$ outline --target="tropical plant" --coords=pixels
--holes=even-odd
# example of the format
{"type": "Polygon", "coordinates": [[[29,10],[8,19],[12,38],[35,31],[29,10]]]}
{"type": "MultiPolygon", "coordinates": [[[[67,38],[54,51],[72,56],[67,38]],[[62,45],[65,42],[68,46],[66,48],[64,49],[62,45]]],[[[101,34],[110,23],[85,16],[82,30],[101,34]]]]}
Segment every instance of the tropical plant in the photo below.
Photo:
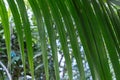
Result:
{"type": "MultiPolygon", "coordinates": [[[[65,59],[66,67],[69,78],[69,80],[73,80],[72,63],[71,65],[72,57],[69,50],[70,48],[68,44],[67,38],[69,38],[70,43],[72,50],[72,55],[73,55],[75,59],[77,64],[80,77],[80,80],[86,80],[86,77],[85,68],[83,64],[83,58],[82,53],[80,50],[80,46],[78,40],[79,37],[85,52],[85,56],[89,66],[92,77],[93,80],[114,80],[112,79],[120,80],[120,25],[120,20],[119,1],[109,0],[28,0],[29,3],[32,10],[34,14],[37,25],[39,36],[40,46],[42,53],[42,57],[44,65],[45,75],[46,76],[45,80],[49,80],[49,71],[47,49],[46,35],[48,35],[48,37],[51,48],[55,72],[56,79],[54,80],[60,80],[59,70],[58,57],[57,43],[56,42],[57,35],[59,35],[61,45],[63,52],[64,57],[65,59]],[[117,1],[117,6],[116,4],[117,1]]],[[[32,46],[32,41],[31,28],[26,8],[26,0],[5,0],[0,0],[0,20],[2,23],[4,30],[6,46],[7,48],[8,62],[9,72],[11,69],[11,57],[10,53],[11,51],[10,34],[9,17],[8,6],[10,7],[11,13],[13,17],[17,34],[18,38],[21,56],[23,67],[24,65],[24,75],[26,75],[25,59],[24,44],[24,38],[25,36],[28,58],[29,66],[32,77],[32,80],[34,80],[35,79],[34,74],[34,62],[33,58],[34,54],[32,46]],[[6,4],[4,3],[8,3],[8,5],[6,4]]]]}

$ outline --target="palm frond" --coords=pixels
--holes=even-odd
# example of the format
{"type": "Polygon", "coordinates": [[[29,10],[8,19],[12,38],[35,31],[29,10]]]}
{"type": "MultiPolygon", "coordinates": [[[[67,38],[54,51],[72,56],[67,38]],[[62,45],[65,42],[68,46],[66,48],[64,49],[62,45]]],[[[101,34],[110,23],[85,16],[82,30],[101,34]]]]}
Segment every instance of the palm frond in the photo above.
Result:
{"type": "MultiPolygon", "coordinates": [[[[33,12],[37,23],[38,33],[39,33],[40,45],[44,65],[46,80],[50,80],[49,79],[48,54],[47,49],[46,35],[48,34],[48,39],[49,39],[52,52],[53,62],[54,60],[54,65],[56,80],[60,80],[59,68],[58,59],[57,45],[56,41],[57,33],[59,34],[61,44],[65,60],[67,71],[69,78],[69,80],[73,80],[72,64],[72,60],[71,55],[73,55],[77,63],[78,68],[80,76],[80,80],[86,80],[86,75],[85,68],[83,62],[82,54],[80,50],[79,41],[78,43],[78,38],[80,38],[82,45],[84,49],[86,58],[90,68],[91,75],[93,80],[113,80],[113,75],[112,75],[114,72],[116,80],[120,80],[120,60],[119,62],[120,56],[120,13],[114,5],[116,4],[116,1],[110,0],[64,0],[66,1],[61,0],[57,1],[58,0],[28,0],[28,1],[33,12]],[[72,54],[70,54],[68,43],[68,39],[69,37],[71,47],[72,49],[72,54]],[[111,70],[111,65],[114,71],[112,73],[111,70]],[[55,33],[55,29],[56,27],[56,31],[55,33]]],[[[14,21],[16,28],[18,39],[22,57],[22,61],[24,68],[24,74],[26,74],[25,62],[24,41],[23,35],[25,35],[26,42],[27,46],[27,50],[29,66],[32,77],[32,80],[34,80],[35,79],[34,74],[34,62],[33,58],[34,54],[32,46],[32,39],[30,22],[29,21],[27,12],[25,2],[24,0],[7,0],[8,4],[13,16],[14,21]]],[[[10,30],[7,11],[6,6],[3,0],[0,0],[0,14],[3,26],[4,26],[4,31],[7,49],[9,65],[11,61],[10,53],[9,55],[11,49],[10,46],[10,30]]],[[[117,6],[119,6],[118,3],[117,6]]]]}

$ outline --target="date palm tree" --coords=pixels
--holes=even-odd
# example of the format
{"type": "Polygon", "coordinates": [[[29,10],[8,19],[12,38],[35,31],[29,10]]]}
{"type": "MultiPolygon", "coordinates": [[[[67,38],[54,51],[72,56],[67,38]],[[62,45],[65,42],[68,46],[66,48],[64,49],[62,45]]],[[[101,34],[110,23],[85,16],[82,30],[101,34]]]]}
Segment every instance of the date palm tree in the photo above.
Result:
{"type": "MultiPolygon", "coordinates": [[[[116,80],[120,80],[120,26],[120,14],[119,10],[120,2],[116,0],[62,0],[28,0],[28,1],[33,12],[37,23],[38,31],[40,39],[43,60],[46,77],[46,80],[49,80],[49,71],[48,64],[46,40],[45,36],[48,34],[49,39],[51,47],[53,60],[54,60],[54,66],[55,70],[56,80],[60,80],[59,72],[58,59],[57,49],[56,38],[56,33],[53,25],[55,25],[57,33],[59,34],[61,44],[65,59],[66,66],[69,78],[69,80],[73,80],[72,69],[71,58],[67,41],[66,32],[69,37],[71,46],[73,51],[72,53],[74,56],[77,63],[78,68],[80,76],[80,80],[86,80],[86,74],[84,70],[83,61],[80,50],[80,47],[78,43],[78,39],[76,39],[79,37],[85,52],[86,57],[90,68],[91,75],[93,80],[113,80],[113,76],[112,74],[114,73],[116,80]],[[47,30],[47,34],[46,35],[45,30],[47,30]],[[112,73],[111,69],[113,69],[112,73]],[[77,36],[78,33],[78,37],[77,36]]],[[[34,80],[34,66],[33,55],[32,40],[30,23],[28,17],[28,13],[27,15],[25,0],[6,0],[7,4],[9,5],[5,5],[5,0],[0,0],[0,17],[4,30],[5,37],[7,49],[8,59],[8,67],[10,67],[11,59],[10,53],[11,49],[10,38],[10,29],[9,24],[7,7],[9,6],[10,9],[13,17],[17,33],[22,59],[22,63],[24,67],[24,74],[26,74],[25,61],[24,44],[24,40],[23,35],[25,35],[25,38],[27,46],[28,59],[29,63],[30,71],[32,76],[32,80],[34,80]]]]}

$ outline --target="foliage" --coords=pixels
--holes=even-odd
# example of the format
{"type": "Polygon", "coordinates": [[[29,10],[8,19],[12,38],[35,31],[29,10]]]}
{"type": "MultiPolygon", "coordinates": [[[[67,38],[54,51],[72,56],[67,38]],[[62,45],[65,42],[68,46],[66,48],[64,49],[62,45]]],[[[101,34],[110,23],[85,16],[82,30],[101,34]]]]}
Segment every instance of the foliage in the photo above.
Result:
{"type": "MultiPolygon", "coordinates": [[[[76,61],[77,70],[79,74],[78,80],[86,80],[89,74],[93,77],[91,78],[94,80],[114,80],[112,79],[120,80],[120,63],[119,59],[120,53],[120,13],[118,9],[118,3],[116,7],[115,2],[118,1],[106,0],[58,0],[60,1],[54,0],[28,0],[28,2],[23,0],[7,0],[8,5],[14,20],[16,34],[18,41],[18,46],[20,50],[22,63],[25,77],[27,73],[27,68],[29,68],[30,72],[29,72],[32,77],[32,80],[34,80],[36,75],[39,75],[34,71],[36,71],[36,66],[37,60],[41,61],[37,64],[40,64],[41,69],[37,68],[37,70],[39,69],[44,75],[38,74],[44,76],[44,80],[49,80],[49,79],[53,80],[53,78],[48,77],[55,74],[54,79],[56,80],[60,80],[61,77],[59,73],[59,66],[60,68],[59,61],[59,48],[65,60],[64,68],[65,76],[67,71],[67,73],[69,80],[73,80],[73,77],[74,73],[72,70],[73,66],[72,61],[76,61]],[[39,36],[39,40],[37,42],[34,38],[35,35],[32,34],[33,28],[32,30],[33,24],[32,26],[27,11],[28,4],[31,9],[34,17],[33,19],[36,29],[37,35],[37,39],[39,36]],[[33,43],[34,42],[34,40],[37,45],[38,49],[39,52],[35,53],[34,49],[35,47],[33,43]],[[29,65],[26,69],[26,60],[29,65]],[[87,73],[86,71],[86,67],[88,67],[89,71],[87,73]],[[57,41],[59,41],[61,45],[58,45],[57,41]],[[40,58],[36,59],[38,54],[40,58]],[[82,51],[80,50],[83,45],[83,49],[82,51]],[[52,65],[52,70],[51,67],[51,66],[48,65],[52,65]],[[87,66],[84,65],[87,63],[87,66]],[[43,62],[42,66],[41,62],[43,62]],[[39,46],[38,44],[39,41],[39,46]],[[33,56],[35,55],[36,57],[33,56]]],[[[12,66],[11,65],[11,57],[10,53],[12,49],[10,41],[11,41],[10,37],[11,33],[11,25],[9,25],[9,17],[7,11],[6,6],[3,0],[0,0],[0,11],[1,21],[3,26],[8,58],[8,67],[12,66]]],[[[11,71],[11,68],[8,70],[11,71]]]]}

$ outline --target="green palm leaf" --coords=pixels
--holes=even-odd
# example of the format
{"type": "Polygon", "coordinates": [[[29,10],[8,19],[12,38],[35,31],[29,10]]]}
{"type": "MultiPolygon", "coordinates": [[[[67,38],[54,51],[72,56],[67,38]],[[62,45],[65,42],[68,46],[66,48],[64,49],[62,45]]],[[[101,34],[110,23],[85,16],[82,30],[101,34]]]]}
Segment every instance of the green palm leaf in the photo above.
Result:
{"type": "MultiPolygon", "coordinates": [[[[68,40],[67,37],[69,37],[72,50],[72,54],[76,60],[80,76],[80,80],[86,80],[86,75],[85,68],[83,63],[82,52],[81,54],[79,43],[77,38],[80,38],[82,45],[84,49],[86,58],[87,58],[88,66],[90,69],[91,75],[93,80],[113,80],[113,75],[111,74],[115,74],[115,79],[120,80],[120,60],[119,62],[120,56],[120,14],[119,10],[117,10],[119,6],[119,3],[115,3],[118,1],[108,0],[64,0],[66,1],[61,0],[57,1],[58,0],[28,0],[28,2],[29,2],[36,20],[37,24],[40,41],[40,46],[42,54],[43,61],[46,79],[47,80],[49,80],[49,73],[47,45],[46,38],[47,33],[48,35],[48,39],[49,39],[52,52],[52,56],[54,63],[55,74],[56,80],[60,80],[61,77],[59,73],[58,54],[57,49],[56,36],[58,32],[60,40],[60,41],[62,48],[63,54],[65,59],[65,63],[67,70],[69,80],[73,80],[72,64],[72,60],[67,40],[68,40]],[[53,25],[54,23],[55,25],[56,29],[56,33],[53,25]],[[111,69],[111,66],[114,71],[112,73],[111,69]],[[78,36],[77,34],[76,32],[78,32],[78,36]]],[[[33,59],[34,53],[33,55],[32,40],[30,23],[29,21],[25,3],[24,0],[12,0],[7,0],[8,3],[11,10],[16,28],[20,48],[22,57],[22,60],[24,68],[24,74],[26,74],[25,63],[25,59],[24,46],[23,42],[24,40],[23,36],[25,33],[25,36],[27,47],[29,66],[32,77],[32,80],[34,80],[35,79],[34,74],[34,63],[33,59]],[[24,30],[21,29],[23,28],[24,30]]],[[[11,49],[10,46],[10,38],[9,23],[7,13],[6,6],[3,1],[4,0],[0,0],[0,14],[3,26],[4,26],[4,31],[7,49],[9,63],[9,65],[11,61],[10,54],[9,54],[11,49]]]]}
{"type": "Polygon", "coordinates": [[[11,67],[11,54],[10,56],[11,48],[10,44],[11,46],[10,39],[11,41],[10,36],[10,30],[8,17],[7,10],[5,6],[5,3],[1,0],[0,1],[0,16],[2,21],[3,29],[4,27],[5,40],[7,49],[8,61],[8,67],[11,69],[10,65],[11,67]]]}

